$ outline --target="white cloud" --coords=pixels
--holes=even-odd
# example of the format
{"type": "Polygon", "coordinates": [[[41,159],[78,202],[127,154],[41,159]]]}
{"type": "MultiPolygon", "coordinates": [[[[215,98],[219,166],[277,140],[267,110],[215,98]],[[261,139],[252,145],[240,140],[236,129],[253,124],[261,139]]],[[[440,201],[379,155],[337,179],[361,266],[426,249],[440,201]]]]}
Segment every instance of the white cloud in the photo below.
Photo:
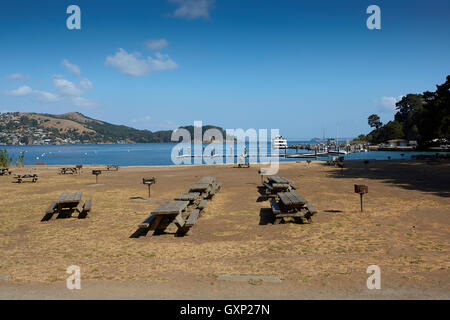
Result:
{"type": "Polygon", "coordinates": [[[146,41],[146,47],[152,50],[160,50],[164,48],[169,45],[169,42],[165,39],[159,39],[155,40],[150,40],[146,41]]]}
{"type": "Polygon", "coordinates": [[[97,103],[82,97],[72,97],[74,98],[70,98],[69,102],[74,105],[78,107],[87,108],[92,107],[96,107],[97,105],[97,103]]]}
{"type": "Polygon", "coordinates": [[[80,86],[81,88],[86,90],[87,89],[92,89],[93,87],[93,85],[91,81],[86,78],[83,78],[80,82],[80,86]]]}
{"type": "Polygon", "coordinates": [[[159,53],[155,53],[155,58],[151,57],[143,58],[142,59],[140,53],[127,53],[124,49],[120,48],[119,49],[114,56],[108,56],[105,61],[106,65],[110,65],[112,66],[124,74],[137,77],[147,75],[153,72],[173,69],[177,67],[177,64],[167,55],[163,55],[159,53]]]}
{"type": "Polygon", "coordinates": [[[11,74],[6,77],[6,79],[11,80],[25,80],[25,81],[30,79],[31,77],[29,75],[25,75],[20,73],[13,73],[15,74],[11,74]]]}
{"type": "Polygon", "coordinates": [[[379,99],[375,101],[375,103],[380,109],[380,111],[385,112],[392,112],[396,110],[396,103],[401,100],[403,96],[394,97],[390,97],[384,96],[379,99]]]}
{"type": "Polygon", "coordinates": [[[67,96],[79,96],[82,94],[82,90],[78,87],[72,82],[60,76],[55,75],[54,77],[53,75],[53,82],[56,89],[60,94],[67,96]]]}
{"type": "Polygon", "coordinates": [[[50,92],[34,90],[33,92],[37,95],[39,101],[47,103],[56,102],[61,100],[61,97],[56,94],[50,93],[50,92]]]}
{"type": "Polygon", "coordinates": [[[198,18],[209,18],[209,12],[215,4],[215,0],[170,0],[168,1],[178,6],[173,15],[176,17],[183,18],[190,20],[198,18]]]}
{"type": "Polygon", "coordinates": [[[28,86],[23,86],[13,90],[4,92],[5,95],[20,97],[21,96],[34,95],[39,102],[45,103],[64,102],[79,107],[94,107],[98,104],[83,97],[84,90],[89,89],[93,87],[92,83],[86,78],[82,79],[78,85],[60,76],[56,75],[52,77],[54,85],[58,93],[57,94],[45,91],[35,90],[28,86]]]}
{"type": "Polygon", "coordinates": [[[31,87],[27,86],[22,86],[17,89],[5,92],[6,95],[20,97],[20,96],[35,95],[38,99],[39,101],[46,102],[55,102],[60,100],[60,98],[58,95],[54,94],[44,91],[33,90],[31,87]]]}
{"type": "Polygon", "coordinates": [[[6,91],[4,93],[9,96],[23,96],[32,94],[33,92],[32,88],[28,86],[22,86],[14,90],[6,91]]]}
{"type": "Polygon", "coordinates": [[[76,65],[71,63],[66,59],[65,58],[62,62],[62,65],[70,72],[78,76],[79,77],[81,76],[81,72],[79,67],[76,65]]]}

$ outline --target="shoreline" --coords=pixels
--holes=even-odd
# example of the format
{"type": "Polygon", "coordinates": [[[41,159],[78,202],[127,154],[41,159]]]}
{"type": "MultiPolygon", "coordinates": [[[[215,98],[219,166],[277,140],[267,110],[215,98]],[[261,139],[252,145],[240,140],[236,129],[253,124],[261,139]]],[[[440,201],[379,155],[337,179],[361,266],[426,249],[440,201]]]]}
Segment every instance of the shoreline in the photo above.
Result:
{"type": "MultiPolygon", "coordinates": [[[[206,166],[204,167],[223,166],[238,166],[238,161],[233,163],[228,163],[204,164],[206,163],[198,164],[183,164],[161,165],[119,165],[120,168],[150,168],[154,167],[159,168],[174,168],[181,167],[179,168],[192,167],[199,167],[206,166]]],[[[370,161],[382,162],[383,161],[390,162],[394,162],[415,161],[424,162],[428,160],[422,159],[407,158],[397,159],[368,159],[345,159],[343,163],[348,163],[370,161]]],[[[78,164],[51,164],[41,165],[29,164],[22,167],[22,168],[32,167],[33,168],[42,168],[65,167],[74,167],[78,164]]],[[[308,158],[303,159],[305,160],[299,161],[298,159],[287,161],[278,161],[279,165],[285,164],[300,163],[306,163],[309,159],[313,163],[323,164],[329,160],[315,160],[308,158]]],[[[83,164],[83,168],[98,167],[105,167],[108,165],[115,165],[110,163],[103,164],[83,164]]],[[[254,163],[250,162],[250,166],[257,167],[263,165],[270,165],[272,162],[256,162],[254,163]]],[[[12,169],[21,167],[10,166],[8,167],[12,169]]]]}

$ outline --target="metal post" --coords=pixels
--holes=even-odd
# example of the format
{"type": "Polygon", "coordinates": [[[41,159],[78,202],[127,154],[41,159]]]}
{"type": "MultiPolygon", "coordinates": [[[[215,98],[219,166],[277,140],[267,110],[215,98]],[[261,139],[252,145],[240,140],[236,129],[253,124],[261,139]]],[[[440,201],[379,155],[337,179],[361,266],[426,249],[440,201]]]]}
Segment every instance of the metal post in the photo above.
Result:
{"type": "Polygon", "coordinates": [[[360,196],[361,210],[362,213],[363,211],[363,195],[361,192],[360,196]]]}
{"type": "Polygon", "coordinates": [[[151,197],[151,192],[150,194],[151,184],[148,184],[149,196],[150,199],[151,197]]]}

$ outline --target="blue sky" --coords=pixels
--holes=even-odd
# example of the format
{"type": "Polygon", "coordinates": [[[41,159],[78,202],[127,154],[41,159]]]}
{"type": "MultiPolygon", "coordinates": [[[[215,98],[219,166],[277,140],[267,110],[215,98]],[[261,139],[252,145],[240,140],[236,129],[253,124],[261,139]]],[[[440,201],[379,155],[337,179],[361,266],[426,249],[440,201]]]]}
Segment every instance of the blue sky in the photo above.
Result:
{"type": "Polygon", "coordinates": [[[78,111],[92,117],[114,123],[153,130],[172,129],[179,125],[191,125],[195,119],[227,128],[278,128],[283,136],[290,138],[322,137],[323,127],[327,136],[335,136],[337,126],[341,137],[350,137],[369,132],[367,117],[373,113],[379,114],[383,121],[391,120],[394,114],[393,105],[402,95],[432,90],[450,74],[450,2],[446,0],[412,1],[365,1],[247,0],[61,1],[15,1],[2,2],[0,12],[0,112],[13,111],[56,113],[78,111]],[[66,26],[67,6],[77,4],[81,10],[81,30],[69,30],[66,26]],[[366,8],[373,3],[381,8],[381,30],[368,30],[366,8]]]}

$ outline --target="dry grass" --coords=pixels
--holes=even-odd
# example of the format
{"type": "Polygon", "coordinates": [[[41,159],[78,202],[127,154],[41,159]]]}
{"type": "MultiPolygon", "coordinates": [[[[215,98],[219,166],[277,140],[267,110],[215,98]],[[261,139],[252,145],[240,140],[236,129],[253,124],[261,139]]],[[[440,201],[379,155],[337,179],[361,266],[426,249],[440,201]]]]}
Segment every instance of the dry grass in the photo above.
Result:
{"type": "MultiPolygon", "coordinates": [[[[86,168],[81,176],[58,175],[55,167],[38,168],[40,176],[38,183],[14,184],[11,177],[0,177],[0,274],[8,274],[13,282],[51,282],[62,281],[67,277],[66,268],[74,264],[81,267],[83,279],[133,281],[166,281],[194,276],[200,279],[214,278],[220,274],[278,275],[287,281],[309,286],[351,287],[358,283],[365,283],[367,265],[376,264],[380,266],[388,286],[449,287],[449,231],[450,198],[431,192],[398,184],[381,176],[356,175],[362,163],[354,162],[340,178],[340,171],[315,162],[308,166],[304,163],[282,164],[279,174],[289,178],[299,187],[299,192],[319,210],[312,225],[305,224],[259,225],[261,208],[270,208],[269,201],[258,202],[257,186],[260,181],[256,166],[249,169],[239,169],[228,166],[169,167],[130,167],[102,174],[98,179],[103,186],[91,187],[95,179],[86,168]],[[222,189],[209,203],[190,236],[179,238],[168,235],[135,239],[129,238],[139,223],[159,204],[186,190],[201,176],[212,175],[224,183],[222,189]],[[83,199],[93,199],[93,209],[86,220],[62,219],[40,222],[46,208],[63,191],[83,191],[83,199]],[[131,200],[132,195],[146,197],[148,189],[140,183],[143,176],[156,176],[159,182],[151,188],[154,201],[146,203],[131,200]],[[359,196],[353,193],[354,183],[369,185],[369,194],[365,196],[365,212],[359,212],[359,196]]],[[[431,170],[441,178],[450,172],[448,164],[431,168],[411,162],[383,162],[371,165],[384,170],[383,174],[395,176],[399,171],[413,179],[417,171],[431,170]]]]}

